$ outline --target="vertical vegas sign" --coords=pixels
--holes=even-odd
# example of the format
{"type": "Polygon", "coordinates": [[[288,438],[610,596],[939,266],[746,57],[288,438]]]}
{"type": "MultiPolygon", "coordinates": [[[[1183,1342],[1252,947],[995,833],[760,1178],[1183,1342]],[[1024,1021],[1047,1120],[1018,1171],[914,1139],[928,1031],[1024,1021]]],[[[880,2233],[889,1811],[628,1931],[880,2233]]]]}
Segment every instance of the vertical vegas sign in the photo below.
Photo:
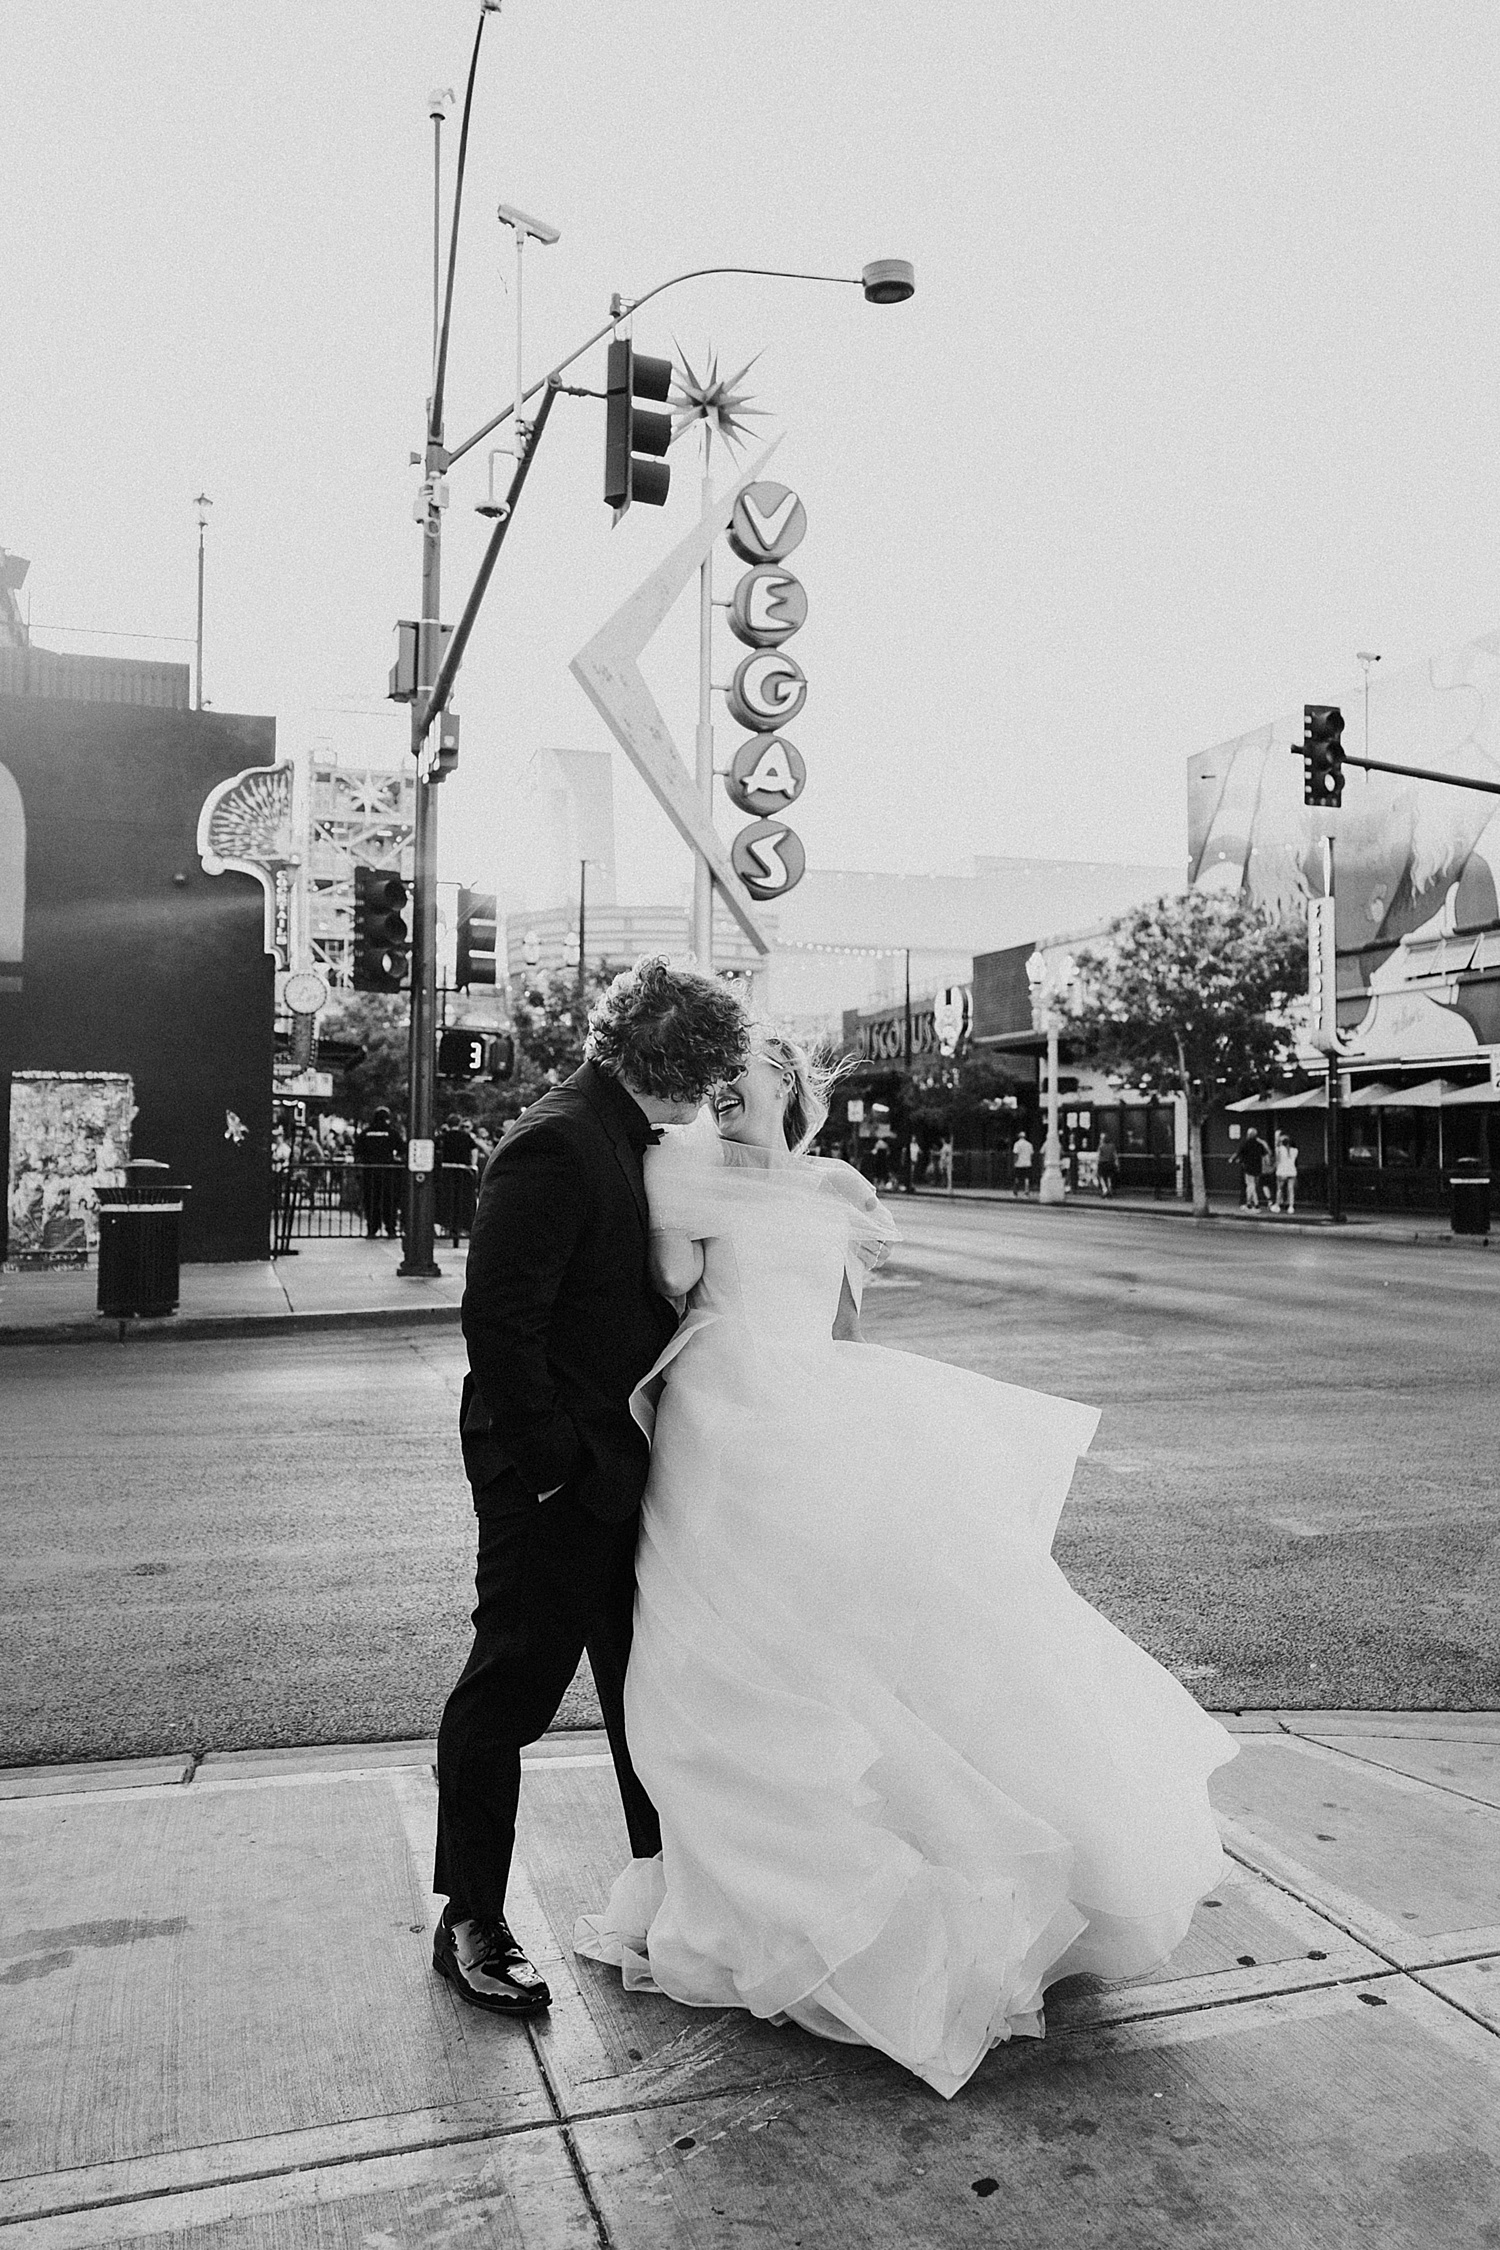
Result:
{"type": "Polygon", "coordinates": [[[730,715],[748,732],[724,774],[727,795],[739,810],[758,816],[734,838],[730,855],[734,870],[752,897],[763,902],[785,895],[803,878],[806,862],[802,841],[781,816],[800,796],[807,780],[802,753],[779,731],[798,717],[807,697],[807,680],[795,658],[782,652],[784,644],[806,623],[806,590],[783,563],[807,533],[806,513],[798,496],[783,485],[763,481],[750,484],[737,498],[728,529],[729,546],[750,568],[737,584],[727,607],[730,630],[750,652],[737,666],[726,693],[730,715]]]}

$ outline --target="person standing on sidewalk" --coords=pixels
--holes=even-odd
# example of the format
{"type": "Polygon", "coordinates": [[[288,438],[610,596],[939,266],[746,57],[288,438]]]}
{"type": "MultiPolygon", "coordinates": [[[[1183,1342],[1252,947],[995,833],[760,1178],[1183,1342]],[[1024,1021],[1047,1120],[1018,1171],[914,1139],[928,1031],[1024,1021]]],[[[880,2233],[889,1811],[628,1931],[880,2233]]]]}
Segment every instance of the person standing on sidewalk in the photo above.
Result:
{"type": "Polygon", "coordinates": [[[1238,1157],[1243,1179],[1243,1200],[1245,1208],[1258,1212],[1262,1207],[1262,1178],[1268,1150],[1253,1124],[1247,1128],[1241,1142],[1238,1157]]]}
{"type": "Polygon", "coordinates": [[[1101,1196],[1107,1199],[1115,1194],[1119,1177],[1119,1162],[1116,1144],[1111,1134],[1106,1130],[1100,1134],[1097,1149],[1097,1168],[1098,1182],[1101,1196]]]}
{"type": "Polygon", "coordinates": [[[1029,1194],[1034,1157],[1033,1145],[1023,1129],[1012,1145],[1011,1154],[1012,1189],[1013,1197],[1029,1194]]]}
{"type": "Polygon", "coordinates": [[[434,1940],[433,1966],[468,2004],[496,2013],[527,2016],[550,2004],[550,1992],[507,1926],[505,1904],[520,1789],[520,1751],[550,1727],[586,1648],[612,1752],[633,1854],[649,1858],[661,1848],[657,1814],[634,1772],[625,1738],[623,1691],[631,1638],[639,1512],[650,1448],[628,1402],[677,1326],[677,1310],[650,1285],[643,1156],[663,1125],[690,1121],[711,1087],[740,1074],[749,1041],[743,1012],[727,985],[651,956],[616,978],[591,1011],[583,1067],[524,1111],[487,1163],[473,1226],[461,1318],[470,1361],[460,1400],[461,1442],[479,1525],[473,1650],[443,1712],[437,1744],[438,1828],[433,1890],[447,1900],[434,1940]]]}
{"type": "Polygon", "coordinates": [[[1275,1139],[1276,1208],[1288,1215],[1294,1215],[1298,1162],[1298,1151],[1296,1145],[1284,1131],[1277,1131],[1275,1139]]]}

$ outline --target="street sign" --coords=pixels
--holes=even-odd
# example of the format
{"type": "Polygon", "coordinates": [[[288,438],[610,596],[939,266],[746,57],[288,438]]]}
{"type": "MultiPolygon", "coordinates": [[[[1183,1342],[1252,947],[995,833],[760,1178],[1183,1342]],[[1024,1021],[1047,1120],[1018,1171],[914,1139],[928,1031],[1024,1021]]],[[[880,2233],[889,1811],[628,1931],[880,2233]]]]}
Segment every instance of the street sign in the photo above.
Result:
{"type": "Polygon", "coordinates": [[[807,531],[807,518],[802,503],[790,489],[771,481],[753,482],[737,498],[728,529],[729,545],[742,560],[753,565],[781,561],[799,545],[807,531]]]}
{"type": "Polygon", "coordinates": [[[1309,899],[1307,912],[1309,1001],[1308,1016],[1310,1044],[1326,1054],[1335,1053],[1338,1047],[1336,1001],[1335,901],[1328,896],[1309,899]]]}
{"type": "Polygon", "coordinates": [[[799,797],[806,783],[806,766],[801,754],[791,742],[780,735],[753,736],[741,743],[724,778],[727,795],[739,810],[764,817],[782,811],[799,797]]]}
{"type": "Polygon", "coordinates": [[[795,832],[780,822],[766,818],[742,830],[734,840],[730,853],[734,871],[754,899],[763,900],[778,897],[791,890],[802,879],[806,864],[804,847],[795,832]]]}
{"type": "Polygon", "coordinates": [[[807,616],[807,595],[797,578],[776,564],[762,564],[747,572],[735,586],[729,605],[729,628],[741,642],[752,648],[772,648],[781,645],[803,626],[807,616]]]}
{"type": "Polygon", "coordinates": [[[846,1105],[846,1114],[848,1122],[852,1124],[863,1123],[865,1114],[864,1103],[861,1098],[850,1098],[846,1105]]]}
{"type": "Polygon", "coordinates": [[[761,732],[771,732],[796,718],[806,701],[807,681],[797,660],[780,651],[762,650],[745,657],[737,667],[727,696],[731,713],[740,725],[761,732]]]}
{"type": "Polygon", "coordinates": [[[434,1170],[434,1140],[430,1138],[412,1138],[408,1145],[408,1170],[414,1174],[425,1174],[434,1170]]]}

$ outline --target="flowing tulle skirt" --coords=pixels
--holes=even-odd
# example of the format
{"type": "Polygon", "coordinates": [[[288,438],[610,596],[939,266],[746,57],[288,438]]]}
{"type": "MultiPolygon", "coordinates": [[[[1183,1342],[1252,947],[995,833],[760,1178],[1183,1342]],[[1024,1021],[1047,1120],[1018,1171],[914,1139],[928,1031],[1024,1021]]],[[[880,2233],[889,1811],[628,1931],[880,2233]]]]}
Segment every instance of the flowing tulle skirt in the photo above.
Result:
{"type": "Polygon", "coordinates": [[[951,2097],[998,2040],[1041,2033],[1044,1989],[1067,1974],[1136,1975],[1170,1955],[1224,1865],[1205,1782],[1235,1746],[1174,1679],[1069,1588],[1049,1549],[1076,1460],[1096,1426],[1096,1411],[877,1346],[771,1349],[724,1322],[692,1332],[666,1373],[639,1550],[636,1631],[625,1695],[632,1759],[662,1818],[663,1854],[625,1868],[603,1913],[579,1921],[576,1949],[619,1966],[628,1988],[656,1988],[690,2005],[732,2007],[882,2050],[951,2097]]]}

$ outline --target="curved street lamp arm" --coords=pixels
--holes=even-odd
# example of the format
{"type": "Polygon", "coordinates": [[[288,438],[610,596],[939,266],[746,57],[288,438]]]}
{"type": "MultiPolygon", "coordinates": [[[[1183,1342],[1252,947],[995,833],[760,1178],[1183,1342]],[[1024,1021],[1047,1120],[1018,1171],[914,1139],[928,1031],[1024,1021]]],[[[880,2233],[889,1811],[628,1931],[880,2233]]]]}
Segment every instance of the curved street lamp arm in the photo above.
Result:
{"type": "MultiPolygon", "coordinates": [[[[733,274],[769,278],[784,278],[862,287],[861,277],[839,276],[737,266],[718,266],[688,271],[653,287],[637,299],[616,299],[619,308],[609,320],[523,393],[523,404],[542,390],[550,379],[560,375],[619,325],[620,321],[659,294],[683,282],[702,277],[733,274]]],[[[515,405],[511,403],[444,456],[446,467],[453,464],[513,415],[515,405]]]]}

